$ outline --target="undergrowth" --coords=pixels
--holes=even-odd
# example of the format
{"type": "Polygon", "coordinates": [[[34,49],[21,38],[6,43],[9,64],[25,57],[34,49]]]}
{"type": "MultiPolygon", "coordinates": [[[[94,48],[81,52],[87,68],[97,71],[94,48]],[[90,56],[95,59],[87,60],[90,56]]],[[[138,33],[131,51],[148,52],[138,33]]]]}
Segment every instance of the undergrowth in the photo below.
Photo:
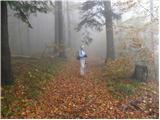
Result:
{"type": "Polygon", "coordinates": [[[114,97],[118,99],[122,99],[126,96],[133,95],[131,94],[135,92],[134,91],[138,88],[140,84],[139,81],[131,80],[124,80],[126,81],[121,80],[117,81],[113,80],[108,80],[106,81],[107,89],[110,90],[108,91],[112,93],[113,97],[114,97]]]}
{"type": "MultiPolygon", "coordinates": [[[[13,84],[5,86],[2,86],[1,90],[2,94],[1,101],[1,115],[4,117],[8,117],[14,114],[14,112],[9,109],[9,106],[14,102],[22,101],[25,99],[31,99],[33,100],[38,99],[39,94],[41,91],[43,87],[43,86],[46,82],[46,81],[50,80],[57,74],[61,67],[60,65],[66,61],[67,60],[59,58],[51,59],[37,59],[19,58],[12,58],[12,69],[14,80],[13,84]]],[[[21,107],[17,106],[16,110],[21,110],[21,107]]]]}

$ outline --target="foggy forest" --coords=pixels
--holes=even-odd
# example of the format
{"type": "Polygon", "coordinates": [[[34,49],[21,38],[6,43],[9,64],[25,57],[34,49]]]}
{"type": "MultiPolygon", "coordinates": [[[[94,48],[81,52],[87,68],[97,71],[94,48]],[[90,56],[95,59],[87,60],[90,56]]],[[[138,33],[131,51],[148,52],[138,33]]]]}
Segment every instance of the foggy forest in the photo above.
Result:
{"type": "Polygon", "coordinates": [[[158,28],[159,24],[159,0],[51,0],[41,1],[1,1],[1,79],[1,118],[6,119],[86,119],[159,119],[159,58],[159,40],[158,36],[159,32],[158,28]]]}

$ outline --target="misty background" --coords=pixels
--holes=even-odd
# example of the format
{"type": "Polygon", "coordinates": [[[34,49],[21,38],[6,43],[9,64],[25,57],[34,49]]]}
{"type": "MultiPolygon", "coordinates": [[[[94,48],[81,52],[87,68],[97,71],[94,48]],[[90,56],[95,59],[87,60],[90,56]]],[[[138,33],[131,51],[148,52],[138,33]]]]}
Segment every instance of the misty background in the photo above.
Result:
{"type": "MultiPolygon", "coordinates": [[[[149,58],[144,58],[139,55],[139,51],[136,49],[131,47],[133,42],[133,38],[137,38],[143,45],[142,47],[146,49],[145,54],[150,52],[155,51],[154,60],[158,71],[158,22],[154,22],[150,25],[150,12],[147,11],[149,7],[149,1],[142,0],[134,7],[125,11],[121,16],[121,19],[117,20],[113,20],[113,25],[115,53],[116,57],[120,56],[124,51],[128,54],[132,54],[134,63],[140,62],[149,58]],[[153,35],[155,43],[154,44],[154,51],[153,48],[153,43],[149,35],[151,32],[151,27],[153,30],[153,35]],[[132,27],[134,29],[129,29],[132,27]],[[137,31],[139,32],[134,32],[137,31]]],[[[8,20],[9,38],[9,42],[12,56],[21,56],[40,57],[45,51],[45,55],[52,56],[54,50],[52,46],[55,41],[55,8],[52,8],[49,13],[46,14],[42,13],[38,13],[30,16],[29,20],[33,27],[33,29],[29,28],[25,23],[13,16],[13,10],[8,10],[8,20]]],[[[84,39],[85,34],[89,34],[93,40],[87,45],[85,45],[86,52],[88,53],[88,57],[95,56],[99,59],[104,60],[106,56],[106,39],[105,28],[100,32],[88,29],[88,28],[84,29],[77,33],[76,28],[81,19],[80,11],[80,7],[84,1],[62,1],[63,21],[63,35],[65,43],[65,52],[68,57],[75,57],[76,52],[82,44],[82,42],[85,38],[84,39]]],[[[153,14],[157,19],[158,14],[157,10],[158,0],[154,0],[153,5],[155,9],[153,10],[153,14]]],[[[118,1],[114,0],[112,2],[112,8],[117,12],[122,13],[113,5],[118,1]]],[[[149,66],[149,69],[153,69],[153,67],[149,66]]]]}

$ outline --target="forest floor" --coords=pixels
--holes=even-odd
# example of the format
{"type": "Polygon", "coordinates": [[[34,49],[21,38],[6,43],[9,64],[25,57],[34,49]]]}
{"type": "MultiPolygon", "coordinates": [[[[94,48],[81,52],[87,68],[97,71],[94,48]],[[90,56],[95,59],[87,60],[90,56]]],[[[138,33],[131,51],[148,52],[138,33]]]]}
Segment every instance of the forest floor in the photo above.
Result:
{"type": "MultiPolygon", "coordinates": [[[[114,94],[108,88],[114,82],[105,80],[102,76],[101,62],[89,61],[87,62],[87,66],[86,75],[83,77],[79,76],[79,65],[78,61],[74,60],[60,62],[55,66],[60,68],[57,70],[52,69],[52,67],[48,73],[43,72],[49,69],[46,69],[38,68],[38,65],[34,64],[32,65],[37,67],[33,71],[26,72],[28,64],[23,64],[23,66],[19,66],[19,70],[28,73],[20,76],[20,71],[15,72],[18,76],[17,80],[12,87],[2,87],[2,118],[65,118],[108,118],[106,119],[115,118],[159,118],[159,112],[158,85],[154,82],[143,83],[133,84],[138,86],[140,86],[133,90],[132,94],[123,96],[121,99],[114,96],[121,96],[119,91],[113,91],[118,94],[114,94]],[[35,83],[29,81],[29,84],[26,80],[23,84],[21,79],[25,79],[24,76],[32,79],[29,80],[35,80],[37,76],[34,73],[33,75],[34,71],[44,76],[37,80],[41,79],[41,83],[37,85],[39,86],[33,85],[40,82],[35,81],[35,83]],[[30,86],[27,90],[25,85],[30,86]],[[39,90],[39,93],[34,91],[39,90]],[[43,79],[49,79],[44,81],[43,79]],[[49,75],[53,73],[53,75],[49,75]],[[35,90],[35,86],[37,89],[35,90]],[[38,95],[35,97],[33,96],[38,95]],[[110,84],[107,83],[110,82],[110,84]]],[[[50,66],[48,62],[48,67],[50,66]]]]}

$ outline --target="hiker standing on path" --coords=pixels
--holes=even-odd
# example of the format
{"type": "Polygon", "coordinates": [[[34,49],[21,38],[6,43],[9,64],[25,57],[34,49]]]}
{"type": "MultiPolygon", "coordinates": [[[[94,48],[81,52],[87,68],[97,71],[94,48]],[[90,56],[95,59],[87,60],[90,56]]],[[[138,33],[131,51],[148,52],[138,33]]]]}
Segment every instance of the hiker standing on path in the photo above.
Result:
{"type": "Polygon", "coordinates": [[[83,76],[84,76],[85,70],[85,60],[87,56],[84,50],[84,45],[82,45],[79,50],[78,53],[79,58],[80,62],[80,75],[83,76]]]}

